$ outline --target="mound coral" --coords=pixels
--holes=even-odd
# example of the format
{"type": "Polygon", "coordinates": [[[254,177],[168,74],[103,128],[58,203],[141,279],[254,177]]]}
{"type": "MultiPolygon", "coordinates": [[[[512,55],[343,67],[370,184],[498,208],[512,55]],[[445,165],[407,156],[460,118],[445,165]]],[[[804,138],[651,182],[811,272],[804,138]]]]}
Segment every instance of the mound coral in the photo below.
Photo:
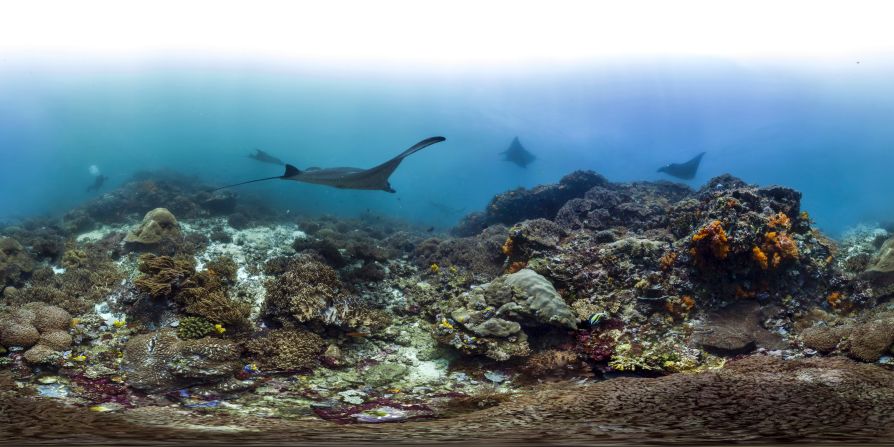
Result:
{"type": "Polygon", "coordinates": [[[13,347],[30,348],[25,353],[24,358],[31,363],[48,363],[55,359],[59,352],[69,347],[72,342],[72,338],[68,333],[72,320],[70,314],[63,309],[40,302],[31,302],[0,316],[0,345],[8,348],[13,347]]]}
{"type": "Polygon", "coordinates": [[[877,319],[855,326],[850,336],[848,352],[853,357],[862,361],[871,362],[877,361],[888,349],[894,342],[894,318],[885,318],[877,319]]]}
{"type": "Polygon", "coordinates": [[[531,269],[523,269],[515,273],[504,276],[493,282],[488,288],[498,287],[501,283],[520,291],[519,298],[524,301],[516,301],[512,303],[507,303],[501,306],[496,314],[515,313],[527,316],[539,323],[565,327],[569,329],[577,329],[577,319],[574,313],[550,282],[544,277],[531,269]]]}
{"type": "Polygon", "coordinates": [[[313,369],[319,365],[319,357],[325,345],[324,340],[318,335],[310,331],[299,329],[280,329],[271,331],[262,337],[249,340],[245,345],[247,351],[258,363],[262,368],[270,370],[289,371],[313,369]]]}
{"type": "Polygon", "coordinates": [[[143,220],[139,226],[128,233],[124,240],[125,242],[146,245],[150,245],[157,244],[165,240],[173,240],[181,235],[179,224],[173,214],[165,208],[156,208],[146,213],[143,220]]]}
{"type": "Polygon", "coordinates": [[[848,326],[829,327],[825,326],[817,326],[808,328],[801,332],[801,339],[806,347],[813,349],[822,353],[828,353],[834,351],[839,345],[843,338],[850,334],[852,328],[848,326]]]}

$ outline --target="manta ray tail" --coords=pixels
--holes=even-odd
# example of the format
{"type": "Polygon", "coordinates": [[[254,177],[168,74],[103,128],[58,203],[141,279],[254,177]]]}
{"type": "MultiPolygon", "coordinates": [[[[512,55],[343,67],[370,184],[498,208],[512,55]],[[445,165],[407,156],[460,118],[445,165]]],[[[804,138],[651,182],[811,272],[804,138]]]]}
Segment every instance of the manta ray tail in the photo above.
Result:
{"type": "Polygon", "coordinates": [[[216,188],[210,191],[212,192],[223,189],[242,185],[252,183],[276,179],[285,179],[297,175],[301,173],[301,171],[292,165],[286,163],[285,173],[281,176],[277,176],[258,179],[247,181],[229,185],[216,188]]]}

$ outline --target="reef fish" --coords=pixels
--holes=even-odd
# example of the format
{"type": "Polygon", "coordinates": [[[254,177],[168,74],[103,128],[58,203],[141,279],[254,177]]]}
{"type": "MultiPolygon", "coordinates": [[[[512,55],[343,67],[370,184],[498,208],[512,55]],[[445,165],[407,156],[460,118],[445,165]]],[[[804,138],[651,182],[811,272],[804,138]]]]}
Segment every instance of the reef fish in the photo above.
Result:
{"type": "Polygon", "coordinates": [[[248,157],[261,162],[279,165],[285,165],[285,163],[281,160],[259,149],[255,149],[255,154],[249,154],[248,157]]]}
{"type": "Polygon", "coordinates": [[[534,161],[536,157],[522,146],[517,136],[515,137],[507,150],[500,153],[504,156],[504,161],[509,161],[523,168],[526,168],[528,164],[534,161]]]}
{"type": "Polygon", "coordinates": [[[285,171],[284,175],[247,181],[222,187],[215,190],[256,182],[277,179],[324,185],[342,189],[380,190],[392,193],[396,192],[391,186],[388,180],[390,176],[407,156],[433,144],[447,140],[443,137],[438,136],[428,138],[417,143],[397,156],[375,167],[366,169],[347,167],[325,168],[313,168],[302,171],[290,164],[285,164],[285,171]]]}
{"type": "Polygon", "coordinates": [[[673,163],[663,166],[656,171],[658,172],[662,172],[674,177],[687,180],[694,178],[705,152],[703,152],[686,162],[682,163],[673,163]]]}

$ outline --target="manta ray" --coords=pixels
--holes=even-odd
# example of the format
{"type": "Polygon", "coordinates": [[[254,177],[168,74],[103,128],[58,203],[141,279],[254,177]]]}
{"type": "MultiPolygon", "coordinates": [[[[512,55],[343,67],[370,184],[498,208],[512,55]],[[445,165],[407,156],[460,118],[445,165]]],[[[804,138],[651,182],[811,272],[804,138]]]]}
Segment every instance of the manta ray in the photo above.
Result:
{"type": "Polygon", "coordinates": [[[248,157],[261,162],[279,165],[285,165],[285,163],[279,159],[259,149],[255,149],[255,154],[249,154],[248,157]]]}
{"type": "Polygon", "coordinates": [[[214,191],[225,188],[274,179],[288,180],[329,186],[342,189],[380,190],[392,193],[396,192],[391,186],[388,180],[390,176],[405,158],[422,149],[436,143],[446,141],[444,137],[437,136],[425,139],[417,143],[397,156],[379,165],[369,169],[365,169],[349,167],[322,168],[309,168],[305,170],[300,170],[291,164],[285,164],[285,171],[284,175],[247,181],[215,189],[214,191]]]}
{"type": "Polygon", "coordinates": [[[87,187],[86,192],[97,192],[101,189],[108,177],[102,174],[98,174],[95,178],[94,182],[91,185],[87,187]]]}
{"type": "Polygon", "coordinates": [[[703,152],[686,162],[682,163],[672,163],[664,166],[658,169],[657,172],[663,172],[671,176],[682,179],[687,180],[693,179],[698,169],[702,158],[706,154],[703,152]]]}
{"type": "Polygon", "coordinates": [[[507,150],[501,153],[504,157],[504,161],[509,161],[523,168],[524,168],[536,159],[534,155],[525,149],[521,144],[517,136],[515,137],[507,150]]]}

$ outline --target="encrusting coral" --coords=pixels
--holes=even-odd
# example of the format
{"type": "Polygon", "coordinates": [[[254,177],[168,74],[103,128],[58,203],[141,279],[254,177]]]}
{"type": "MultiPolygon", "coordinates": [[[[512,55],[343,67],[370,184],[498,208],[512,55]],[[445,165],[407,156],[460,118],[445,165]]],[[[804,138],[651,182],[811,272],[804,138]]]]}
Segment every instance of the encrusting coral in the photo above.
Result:
{"type": "Polygon", "coordinates": [[[230,378],[241,366],[238,360],[242,351],[238,345],[230,341],[208,337],[192,340],[180,340],[174,330],[166,329],[159,331],[135,336],[127,342],[122,359],[122,369],[126,372],[129,385],[133,388],[155,392],[164,392],[192,385],[218,382],[230,378]]]}
{"type": "Polygon", "coordinates": [[[326,343],[318,334],[302,329],[279,329],[272,331],[261,337],[250,340],[245,345],[246,349],[262,368],[272,370],[287,371],[312,369],[319,365],[319,357],[326,343]]]}

